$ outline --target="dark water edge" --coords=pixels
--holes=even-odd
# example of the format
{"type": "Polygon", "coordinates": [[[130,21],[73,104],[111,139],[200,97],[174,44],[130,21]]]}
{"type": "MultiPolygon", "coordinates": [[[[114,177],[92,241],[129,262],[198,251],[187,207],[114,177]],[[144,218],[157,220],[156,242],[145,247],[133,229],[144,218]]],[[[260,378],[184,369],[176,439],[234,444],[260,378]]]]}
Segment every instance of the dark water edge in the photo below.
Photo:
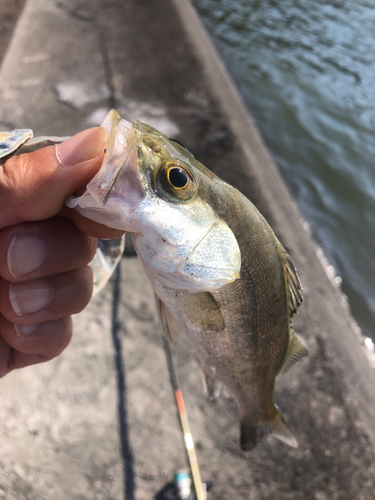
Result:
{"type": "Polygon", "coordinates": [[[342,290],[348,296],[350,307],[365,336],[375,339],[375,187],[375,139],[375,9],[365,1],[286,0],[282,2],[271,0],[192,0],[235,82],[268,147],[304,217],[310,225],[313,233],[342,282],[342,290]]]}
{"type": "Polygon", "coordinates": [[[0,0],[0,65],[5,54],[12,36],[13,32],[19,16],[25,4],[26,0],[0,0]]]}

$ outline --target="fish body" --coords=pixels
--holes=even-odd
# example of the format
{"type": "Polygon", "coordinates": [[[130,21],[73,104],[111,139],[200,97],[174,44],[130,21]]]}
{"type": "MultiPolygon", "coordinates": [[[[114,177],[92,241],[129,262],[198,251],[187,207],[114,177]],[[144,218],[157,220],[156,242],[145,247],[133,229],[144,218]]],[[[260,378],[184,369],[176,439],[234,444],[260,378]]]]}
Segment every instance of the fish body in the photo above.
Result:
{"type": "Polygon", "coordinates": [[[215,393],[219,382],[224,384],[238,404],[242,450],[250,450],[268,432],[292,446],[298,446],[273,401],[275,376],[308,352],[293,333],[291,319],[302,300],[302,289],[293,263],[265,220],[252,203],[236,189],[223,181],[196,160],[188,151],[153,128],[139,122],[127,123],[126,142],[115,163],[112,156],[107,162],[106,171],[89,185],[87,193],[72,203],[82,214],[105,224],[132,232],[133,242],[154,290],[159,316],[166,336],[173,341],[181,331],[191,340],[204,371],[208,392],[215,393]]]}
{"type": "MultiPolygon", "coordinates": [[[[218,198],[222,218],[236,236],[241,255],[241,268],[239,278],[216,291],[192,293],[187,291],[173,289],[162,283],[145,267],[157,298],[160,318],[168,337],[175,340],[179,331],[188,336],[194,346],[205,375],[208,391],[217,389],[216,381],[222,382],[238,403],[241,431],[241,445],[244,450],[249,450],[269,431],[292,446],[296,446],[296,441],[287,429],[279,412],[273,402],[275,378],[282,368],[286,359],[289,345],[298,342],[291,329],[291,300],[302,301],[301,294],[292,298],[288,283],[291,261],[266,222],[256,209],[241,193],[222,182],[217,182],[218,198]],[[222,210],[221,195],[225,196],[227,206],[222,210]]],[[[296,350],[305,353],[301,344],[296,350]]],[[[137,249],[137,236],[135,236],[135,246],[137,249]]]]}

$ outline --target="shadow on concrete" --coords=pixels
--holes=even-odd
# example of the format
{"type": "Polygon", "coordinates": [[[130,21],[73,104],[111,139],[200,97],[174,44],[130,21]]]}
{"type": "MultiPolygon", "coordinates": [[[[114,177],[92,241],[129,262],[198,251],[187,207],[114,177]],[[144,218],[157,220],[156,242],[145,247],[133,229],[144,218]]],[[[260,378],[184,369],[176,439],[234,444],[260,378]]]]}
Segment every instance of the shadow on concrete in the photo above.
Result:
{"type": "Polygon", "coordinates": [[[167,500],[173,497],[171,495],[170,492],[171,492],[173,487],[173,483],[171,482],[169,483],[156,493],[154,500],[167,500]]]}
{"type": "Polygon", "coordinates": [[[129,440],[129,431],[127,415],[127,391],[124,358],[122,355],[122,346],[119,333],[120,327],[120,323],[118,317],[118,312],[121,301],[120,289],[121,279],[121,264],[116,269],[113,289],[112,326],[112,337],[115,353],[115,364],[117,380],[118,408],[118,415],[120,435],[121,455],[123,462],[124,500],[134,500],[135,487],[134,468],[133,456],[129,440]]]}

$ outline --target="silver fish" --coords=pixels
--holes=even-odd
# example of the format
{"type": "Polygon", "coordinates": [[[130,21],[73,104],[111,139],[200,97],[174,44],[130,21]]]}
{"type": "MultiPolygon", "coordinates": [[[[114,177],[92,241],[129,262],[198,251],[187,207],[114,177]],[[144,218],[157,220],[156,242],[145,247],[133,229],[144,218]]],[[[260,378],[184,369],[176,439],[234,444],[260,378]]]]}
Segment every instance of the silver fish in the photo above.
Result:
{"type": "Polygon", "coordinates": [[[265,220],[251,202],[237,190],[220,179],[195,159],[191,153],[153,128],[140,122],[128,123],[113,110],[103,125],[109,130],[110,136],[107,154],[102,168],[81,197],[70,199],[68,205],[87,217],[112,227],[131,232],[135,248],[153,287],[160,319],[166,336],[174,341],[181,331],[191,340],[206,377],[208,392],[215,393],[219,382],[224,384],[237,403],[240,421],[240,442],[243,450],[251,450],[265,434],[270,433],[292,447],[297,447],[297,441],[288,429],[282,416],[272,400],[276,375],[287,370],[294,362],[307,354],[307,350],[293,332],[291,320],[302,300],[302,288],[293,262],[265,220]]]}

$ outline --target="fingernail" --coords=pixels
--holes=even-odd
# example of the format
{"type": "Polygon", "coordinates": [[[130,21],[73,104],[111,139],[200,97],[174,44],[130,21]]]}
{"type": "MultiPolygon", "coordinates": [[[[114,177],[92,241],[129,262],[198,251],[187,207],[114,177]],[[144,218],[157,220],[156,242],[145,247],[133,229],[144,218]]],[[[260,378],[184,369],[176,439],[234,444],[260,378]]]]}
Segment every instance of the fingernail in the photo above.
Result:
{"type": "Polygon", "coordinates": [[[42,239],[35,235],[29,234],[27,235],[15,235],[12,240],[9,247],[7,257],[8,268],[13,277],[17,278],[26,275],[39,268],[45,258],[46,252],[45,245],[42,239]]]}
{"type": "Polygon", "coordinates": [[[69,166],[89,160],[96,157],[104,146],[108,136],[106,129],[102,127],[96,127],[83,131],[59,144],[56,147],[56,154],[61,164],[65,166],[69,166]]]}
{"type": "Polygon", "coordinates": [[[39,324],[22,325],[18,324],[14,324],[14,326],[16,333],[19,337],[26,337],[32,334],[36,329],[39,324]]]}
{"type": "Polygon", "coordinates": [[[19,316],[23,316],[27,314],[31,314],[41,310],[48,305],[52,297],[52,290],[48,282],[44,279],[34,280],[32,284],[27,282],[23,283],[11,283],[9,289],[9,298],[14,311],[19,316]]]}

